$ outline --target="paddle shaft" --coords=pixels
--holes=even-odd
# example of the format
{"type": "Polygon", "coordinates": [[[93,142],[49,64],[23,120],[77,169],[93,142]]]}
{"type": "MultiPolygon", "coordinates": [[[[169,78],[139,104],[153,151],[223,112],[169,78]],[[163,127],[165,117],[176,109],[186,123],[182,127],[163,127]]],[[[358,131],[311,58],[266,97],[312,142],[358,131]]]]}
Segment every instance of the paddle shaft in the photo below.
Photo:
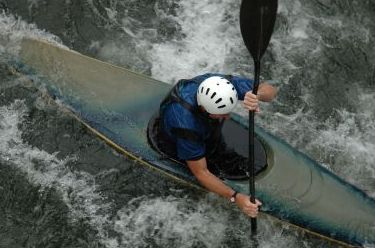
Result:
{"type": "MultiPolygon", "coordinates": [[[[249,183],[250,201],[255,204],[256,203],[255,192],[255,144],[254,146],[255,140],[255,110],[251,110],[253,111],[249,111],[249,162],[248,166],[249,176],[249,183]]],[[[254,64],[254,81],[252,93],[256,95],[258,90],[260,79],[260,61],[263,54],[261,53],[260,48],[263,43],[263,36],[259,35],[257,47],[259,48],[253,56],[254,64]]],[[[251,218],[251,233],[253,236],[257,234],[257,218],[251,218]]],[[[264,12],[262,7],[260,10],[260,15],[258,26],[259,30],[261,35],[263,31],[263,20],[262,22],[264,12]]]]}
{"type": "MultiPolygon", "coordinates": [[[[250,177],[249,182],[250,201],[255,204],[255,151],[254,141],[255,139],[255,131],[254,127],[255,121],[254,119],[255,115],[255,110],[253,111],[249,111],[249,162],[248,166],[249,176],[250,177]]],[[[259,60],[255,61],[254,59],[255,70],[254,85],[252,93],[256,95],[257,94],[260,78],[260,62],[259,60]]],[[[256,234],[257,227],[257,223],[256,218],[251,218],[251,230],[252,234],[256,234]]]]}
{"type": "MultiPolygon", "coordinates": [[[[268,46],[272,34],[277,12],[277,0],[242,0],[240,11],[240,24],[241,32],[244,42],[254,61],[255,72],[254,79],[253,93],[257,94],[260,76],[260,61],[268,46]]],[[[254,126],[254,122],[255,110],[253,111],[249,111],[249,162],[248,166],[249,180],[249,187],[250,199],[252,203],[255,203],[255,162],[254,141],[255,137],[254,126]]],[[[252,235],[256,234],[257,225],[255,218],[251,218],[251,231],[252,235]]]]}

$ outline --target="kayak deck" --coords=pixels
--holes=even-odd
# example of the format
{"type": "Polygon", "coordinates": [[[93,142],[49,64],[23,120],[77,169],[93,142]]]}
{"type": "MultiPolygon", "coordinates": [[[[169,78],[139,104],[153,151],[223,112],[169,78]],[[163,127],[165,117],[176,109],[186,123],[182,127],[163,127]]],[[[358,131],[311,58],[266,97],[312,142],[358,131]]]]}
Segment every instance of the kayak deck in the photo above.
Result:
{"type": "MultiPolygon", "coordinates": [[[[151,166],[193,185],[197,185],[197,181],[186,167],[164,159],[150,147],[147,141],[147,124],[153,113],[157,111],[160,101],[170,89],[170,85],[116,66],[87,57],[73,51],[65,50],[41,41],[27,39],[22,42],[21,58],[21,68],[29,73],[33,71],[44,77],[43,82],[51,95],[62,101],[77,117],[99,136],[127,154],[151,166]]],[[[262,211],[324,236],[351,244],[375,243],[375,201],[357,188],[341,179],[305,155],[278,138],[256,126],[255,130],[257,137],[264,147],[267,155],[268,168],[256,177],[257,197],[263,201],[262,211]]],[[[247,130],[247,120],[234,113],[231,120],[224,125],[224,133],[230,143],[237,148],[239,153],[247,153],[247,130]]],[[[248,193],[248,180],[238,181],[225,180],[225,183],[241,192],[248,193]]]]}

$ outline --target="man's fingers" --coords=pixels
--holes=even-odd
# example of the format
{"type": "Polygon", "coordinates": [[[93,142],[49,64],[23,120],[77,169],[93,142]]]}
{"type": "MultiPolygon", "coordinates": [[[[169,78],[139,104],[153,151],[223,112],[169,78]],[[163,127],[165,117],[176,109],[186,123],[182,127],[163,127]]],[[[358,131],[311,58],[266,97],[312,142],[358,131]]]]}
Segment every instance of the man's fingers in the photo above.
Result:
{"type": "Polygon", "coordinates": [[[257,103],[260,101],[256,98],[245,98],[244,101],[246,103],[257,103]]]}
{"type": "Polygon", "coordinates": [[[246,110],[247,109],[251,111],[261,112],[260,111],[260,106],[259,108],[258,102],[244,102],[243,104],[246,110]]]}
{"type": "Polygon", "coordinates": [[[247,206],[244,206],[244,210],[246,211],[250,211],[254,212],[257,211],[255,212],[259,211],[258,205],[250,204],[252,205],[248,204],[247,206]]]}
{"type": "Polygon", "coordinates": [[[249,105],[244,104],[244,107],[249,110],[254,110],[259,111],[260,109],[258,104],[252,104],[254,105],[247,104],[249,105]]]}
{"type": "Polygon", "coordinates": [[[251,217],[255,217],[258,215],[259,211],[259,206],[263,204],[258,200],[256,199],[255,203],[252,203],[250,200],[249,196],[239,194],[239,198],[237,203],[241,210],[247,215],[251,217]]]}
{"type": "Polygon", "coordinates": [[[258,211],[246,211],[246,214],[249,216],[254,218],[255,217],[258,215],[258,211]]]}

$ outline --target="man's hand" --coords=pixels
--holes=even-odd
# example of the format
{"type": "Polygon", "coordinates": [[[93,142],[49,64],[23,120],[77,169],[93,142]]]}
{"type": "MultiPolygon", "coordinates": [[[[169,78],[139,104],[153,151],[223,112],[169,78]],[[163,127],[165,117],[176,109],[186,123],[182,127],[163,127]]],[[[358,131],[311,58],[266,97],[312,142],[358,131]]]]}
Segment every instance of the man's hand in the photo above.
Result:
{"type": "MultiPolygon", "coordinates": [[[[189,168],[194,175],[201,184],[210,191],[218,194],[228,199],[233,195],[234,191],[221,180],[209,171],[207,168],[206,158],[204,157],[198,160],[186,161],[189,168]]],[[[257,199],[255,204],[251,203],[250,198],[247,194],[238,193],[236,196],[235,201],[238,207],[246,214],[251,217],[256,217],[258,213],[258,209],[262,204],[257,199]]]]}
{"type": "Polygon", "coordinates": [[[243,103],[246,110],[247,109],[251,111],[254,111],[258,113],[260,112],[259,104],[259,100],[257,95],[254,94],[250,91],[248,91],[245,95],[243,103]]]}
{"type": "Polygon", "coordinates": [[[251,217],[255,218],[257,215],[259,210],[259,206],[263,205],[262,204],[261,202],[256,199],[256,203],[255,204],[250,201],[250,197],[247,195],[239,193],[236,197],[236,203],[239,208],[246,214],[251,217]]]}
{"type": "Polygon", "coordinates": [[[257,95],[255,95],[250,91],[245,94],[244,101],[243,101],[245,109],[259,113],[260,111],[259,105],[259,101],[265,102],[269,102],[273,100],[276,96],[278,90],[271,85],[265,82],[262,82],[259,86],[257,95]]]}

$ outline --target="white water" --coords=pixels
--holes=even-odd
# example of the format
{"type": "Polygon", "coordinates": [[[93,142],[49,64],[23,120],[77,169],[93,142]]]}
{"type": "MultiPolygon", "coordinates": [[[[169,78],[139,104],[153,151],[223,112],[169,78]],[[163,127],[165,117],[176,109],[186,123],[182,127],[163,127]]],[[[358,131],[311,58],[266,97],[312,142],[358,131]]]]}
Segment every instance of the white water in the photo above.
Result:
{"type": "Polygon", "coordinates": [[[220,244],[224,241],[226,228],[226,224],[228,220],[228,213],[221,208],[213,210],[212,207],[205,202],[193,202],[189,199],[170,197],[164,198],[147,199],[147,197],[141,197],[132,200],[118,212],[118,218],[115,224],[115,230],[123,235],[121,245],[127,247],[144,247],[150,245],[150,241],[160,247],[196,247],[197,244],[204,244],[204,247],[220,247],[220,244]],[[197,206],[193,208],[189,208],[193,205],[197,206]]]}
{"type": "MultiPolygon", "coordinates": [[[[275,62],[266,73],[273,79],[277,79],[279,87],[299,83],[303,83],[302,93],[296,97],[302,99],[303,105],[291,113],[273,112],[272,104],[263,105],[262,112],[257,120],[260,124],[316,159],[342,177],[360,187],[374,197],[375,159],[375,114],[372,109],[375,103],[375,93],[373,89],[360,89],[356,92],[360,95],[355,113],[340,109],[336,110],[340,117],[340,123],[328,120],[322,123],[311,111],[306,111],[315,98],[308,86],[309,82],[298,82],[291,80],[294,75],[301,74],[318,64],[324,47],[332,45],[325,42],[312,24],[317,19],[325,25],[343,30],[339,39],[350,37],[352,31],[363,42],[370,42],[370,31],[365,27],[354,29],[353,24],[335,16],[330,18],[315,16],[298,1],[280,1],[279,13],[286,16],[286,24],[274,34],[270,47],[275,62]]],[[[20,101],[9,106],[1,107],[0,114],[6,117],[0,124],[1,147],[0,154],[1,158],[10,161],[27,175],[30,182],[48,187],[56,187],[72,213],[72,222],[76,218],[87,216],[90,220],[90,225],[98,231],[100,241],[108,247],[130,246],[131,243],[141,246],[145,244],[149,235],[153,235],[153,242],[162,245],[168,245],[168,239],[172,239],[181,247],[194,247],[194,242],[203,242],[208,248],[220,243],[226,231],[228,218],[224,207],[213,204],[211,200],[204,200],[190,204],[197,205],[193,212],[182,208],[188,200],[183,198],[170,198],[156,197],[135,199],[118,212],[116,220],[110,220],[107,214],[111,208],[97,191],[93,176],[82,172],[71,172],[64,166],[71,157],[61,160],[57,159],[55,154],[50,154],[31,147],[20,138],[20,131],[17,126],[27,112],[27,107],[20,101]],[[40,171],[33,167],[33,159],[43,164],[51,164],[40,171]],[[119,235],[119,241],[107,237],[108,229],[115,230],[119,235]],[[80,206],[71,203],[73,199],[67,196],[67,189],[74,191],[74,200],[84,204],[80,206]],[[152,229],[148,229],[149,223],[154,223],[152,229]],[[158,229],[157,225],[163,225],[163,230],[158,229]],[[172,222],[179,224],[173,227],[172,222]],[[218,209],[212,210],[212,206],[218,209]],[[200,236],[203,232],[206,236],[200,236]]],[[[230,11],[238,8],[239,4],[228,1],[191,0],[178,3],[177,15],[173,15],[155,5],[157,17],[166,18],[180,26],[183,35],[163,41],[152,42],[148,39],[156,37],[157,27],[146,30],[136,29],[139,21],[126,18],[115,19],[120,16],[116,9],[116,1],[111,1],[113,7],[107,9],[107,16],[101,16],[112,25],[120,25],[124,33],[133,37],[136,49],[132,50],[120,42],[112,41],[92,41],[92,47],[98,49],[100,57],[123,64],[131,63],[142,70],[145,63],[151,64],[151,72],[153,77],[173,83],[179,78],[190,77],[203,72],[214,71],[229,73],[238,73],[252,77],[251,59],[243,45],[240,37],[237,14],[230,11]]],[[[43,31],[14,17],[0,14],[0,53],[17,54],[21,37],[35,37],[60,42],[58,38],[43,31]]],[[[283,228],[277,228],[271,221],[260,227],[266,232],[261,241],[262,247],[297,247],[296,237],[283,234],[283,228]]],[[[277,106],[289,106],[288,99],[279,98],[273,104],[277,106]]],[[[302,80],[309,79],[307,74],[302,80]]]]}
{"type": "Polygon", "coordinates": [[[19,18],[16,18],[12,15],[8,15],[4,13],[0,13],[0,54],[4,60],[4,56],[17,56],[20,49],[20,43],[23,38],[27,38],[42,39],[59,46],[62,46],[59,38],[43,30],[38,29],[35,24],[31,24],[27,23],[19,18]]]}
{"type": "Polygon", "coordinates": [[[230,58],[233,52],[245,51],[241,48],[242,42],[239,30],[239,25],[232,25],[237,22],[237,15],[233,16],[232,9],[237,9],[237,4],[232,1],[227,0],[215,1],[196,1],[180,1],[176,16],[169,16],[181,27],[181,31],[184,36],[183,39],[172,39],[159,44],[154,44],[149,52],[149,56],[152,63],[152,73],[153,77],[169,82],[175,82],[181,78],[189,78],[209,71],[226,73],[236,69],[236,65],[227,62],[227,58],[230,58]]]}
{"type": "Polygon", "coordinates": [[[91,227],[97,230],[102,243],[113,247],[117,247],[116,240],[107,237],[106,226],[110,224],[108,212],[111,208],[111,204],[106,202],[104,197],[97,191],[94,177],[87,173],[79,171],[73,171],[66,166],[67,162],[76,160],[74,153],[63,159],[58,159],[55,154],[50,154],[47,152],[31,146],[22,140],[22,132],[19,127],[23,121],[23,117],[27,114],[28,110],[24,102],[20,100],[16,100],[12,105],[0,107],[0,159],[7,161],[16,167],[25,174],[31,184],[37,186],[41,186],[41,191],[51,187],[55,188],[66,205],[70,210],[70,221],[74,223],[80,219],[87,218],[91,227]]]}

